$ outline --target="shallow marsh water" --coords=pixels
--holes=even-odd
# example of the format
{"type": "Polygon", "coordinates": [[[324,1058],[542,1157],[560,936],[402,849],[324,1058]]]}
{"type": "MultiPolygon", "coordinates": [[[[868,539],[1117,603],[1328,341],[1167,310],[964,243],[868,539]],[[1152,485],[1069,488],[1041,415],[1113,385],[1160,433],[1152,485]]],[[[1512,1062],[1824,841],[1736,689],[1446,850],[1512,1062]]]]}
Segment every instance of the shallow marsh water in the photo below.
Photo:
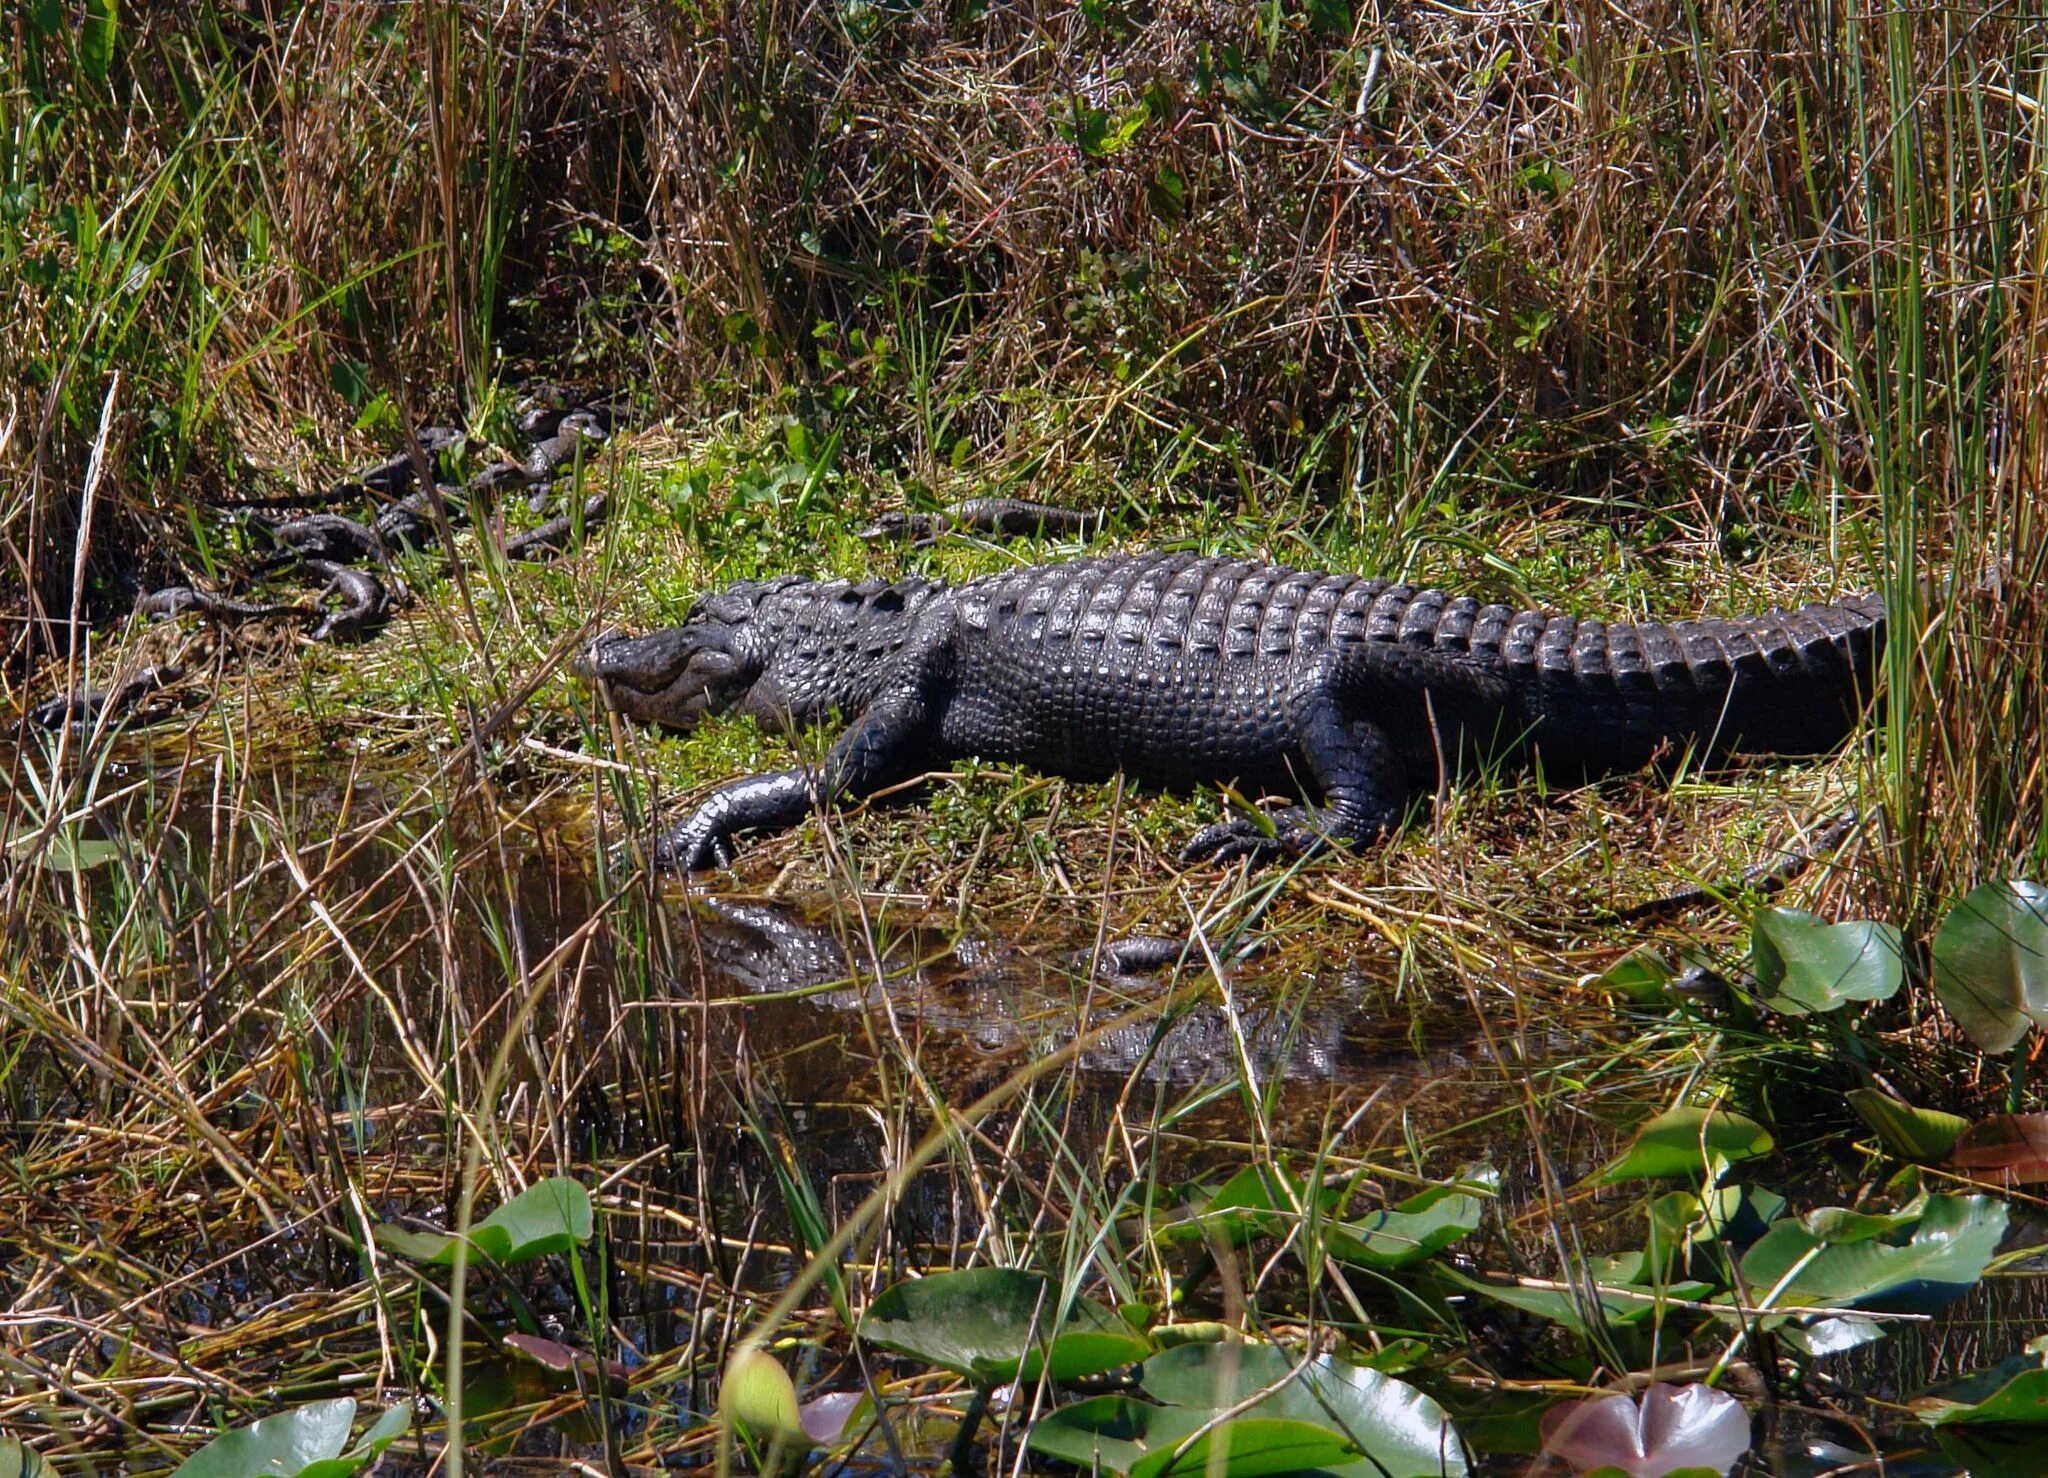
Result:
{"type": "MultiPolygon", "coordinates": [[[[124,1339],[161,1354],[124,1357],[155,1389],[131,1428],[103,1428],[89,1408],[35,1417],[76,1435],[82,1452],[142,1452],[141,1429],[205,1427],[254,1389],[398,1398],[439,1378],[431,1351],[398,1349],[398,1312],[360,1233],[369,1220],[447,1226],[467,1155],[482,1141],[479,1210],[542,1175],[572,1173],[594,1189],[604,1214],[600,1343],[621,1374],[665,1369],[594,1420],[589,1384],[507,1357],[473,1363],[468,1417],[483,1452],[602,1458],[637,1440],[709,1460],[702,1427],[724,1348],[806,1260],[788,1179],[808,1184],[830,1228],[896,1169],[942,1105],[955,1114],[1024,1073],[1034,1080],[964,1129],[960,1146],[908,1180],[846,1266],[870,1294],[906,1271],[1013,1252],[1089,1192],[1144,1183],[1170,1195],[1267,1151],[1360,1168],[1390,1196],[1480,1161],[1502,1172],[1498,1212],[1461,1253],[1471,1270],[1541,1272],[1529,1255],[1568,1242],[1590,1256],[1639,1237],[1636,1197],[1573,1189],[1616,1150],[1628,1123],[1669,1100],[1683,1034],[1562,988],[1563,958],[1509,979],[1418,979],[1364,935],[1246,932],[1150,975],[1104,969],[1100,918],[1015,926],[819,881],[781,897],[708,894],[610,867],[592,845],[580,801],[521,804],[516,789],[290,766],[254,771],[161,747],[99,772],[64,830],[73,866],[19,868],[11,925],[49,943],[48,968],[10,984],[17,1032],[5,1084],[10,1139],[31,1191],[9,1219],[6,1277],[66,1316],[28,1337],[40,1359],[82,1361],[124,1339]]],[[[1842,1401],[1893,1447],[1919,1443],[1883,1402],[2012,1353],[2048,1319],[2041,1279],[1997,1279],[1935,1320],[1822,1366],[1842,1401]]],[[[1567,1372],[1554,1330],[1481,1314],[1468,1360],[1434,1361],[1418,1376],[1452,1406],[1492,1472],[1526,1469],[1539,1401],[1512,1388],[1567,1372]]],[[[567,1344],[590,1345],[591,1306],[555,1257],[471,1294],[485,1325],[528,1309],[567,1344]]],[[[1815,1473],[1842,1464],[1860,1438],[1825,1415],[1770,1406],[1762,1470],[1815,1473]]],[[[817,1315],[795,1362],[801,1379],[827,1387],[850,1380],[845,1337],[817,1315]]],[[[1798,1166],[1805,1205],[1852,1194],[1835,1163],[1798,1166]]],[[[1233,1301],[1209,1283],[1180,1313],[1228,1313],[1233,1301]]],[[[1088,1211],[1095,1238],[1132,1206],[1088,1211]]],[[[1659,1351],[1666,1363],[1713,1357],[1705,1349],[1659,1351]]],[[[1234,1277],[1285,1277],[1252,1261],[1234,1277]]],[[[9,835],[31,836],[22,804],[9,835]]]]}

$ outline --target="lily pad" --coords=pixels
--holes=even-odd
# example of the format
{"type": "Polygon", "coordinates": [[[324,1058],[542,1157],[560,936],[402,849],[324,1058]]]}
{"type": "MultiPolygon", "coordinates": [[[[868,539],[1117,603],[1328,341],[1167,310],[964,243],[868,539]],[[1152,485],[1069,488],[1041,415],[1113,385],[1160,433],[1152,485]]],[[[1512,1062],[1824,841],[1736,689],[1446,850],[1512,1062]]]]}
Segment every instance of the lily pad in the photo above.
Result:
{"type": "MultiPolygon", "coordinates": [[[[594,1214],[588,1190],[572,1177],[555,1177],[535,1184],[470,1228],[470,1246],[500,1266],[507,1267],[587,1243],[593,1234],[594,1214]]],[[[452,1233],[417,1233],[382,1224],[375,1229],[376,1242],[401,1255],[427,1264],[448,1265],[454,1261],[458,1238],[452,1233]]]]}
{"type": "Polygon", "coordinates": [[[1913,1313],[1941,1307],[1977,1285],[2007,1226],[2005,1203],[1985,1196],[1925,1196],[1896,1217],[1871,1217],[1832,1208],[1776,1223],[1743,1257],[1739,1270],[1753,1300],[1770,1299],[1773,1310],[1817,1306],[1913,1313]]]}
{"type": "Polygon", "coordinates": [[[1603,971],[1581,977],[1578,983],[1580,989],[1620,996],[1638,1005],[1656,1004],[1668,999],[1668,987],[1677,972],[1663,954],[1650,947],[1638,947],[1616,960],[1603,971]]]}
{"type": "Polygon", "coordinates": [[[1036,1379],[1049,1363],[1053,1380],[1068,1381],[1135,1363],[1152,1353],[1152,1344],[1107,1308],[1093,1300],[1077,1299],[1062,1310],[1056,1290],[1045,1276],[1019,1269],[981,1268],[898,1282],[876,1298],[859,1324],[862,1337],[882,1347],[949,1369],[988,1386],[1019,1378],[1036,1379]]]}
{"type": "Polygon", "coordinates": [[[55,1478],[56,1471],[39,1452],[18,1438],[0,1437],[0,1478],[55,1478]]]}
{"type": "Polygon", "coordinates": [[[748,1348],[736,1355],[727,1367],[718,1395],[718,1412],[721,1422],[735,1433],[762,1447],[785,1446],[809,1447],[810,1439],[804,1426],[794,1384],[781,1363],[761,1349],[748,1348]]]}
{"type": "Polygon", "coordinates": [[[1329,1227],[1328,1244],[1331,1255],[1342,1261],[1382,1268],[1396,1268],[1426,1258],[1453,1244],[1477,1228],[1486,1205],[1497,1195],[1500,1182],[1499,1171],[1483,1166],[1463,1171],[1453,1183],[1430,1187],[1386,1209],[1329,1227]]]}
{"type": "Polygon", "coordinates": [[[1758,913],[1752,924],[1752,965],[1763,1000],[1786,1014],[1829,1013],[1852,1000],[1884,1000],[1894,995],[1904,980],[1900,931],[1889,925],[1863,919],[1833,924],[1803,910],[1770,907],[1758,913]]]}
{"type": "Polygon", "coordinates": [[[1215,1240],[1239,1247],[1261,1236],[1283,1235],[1311,1208],[1326,1214],[1333,1212],[1343,1196],[1342,1186],[1322,1185],[1312,1195],[1308,1182],[1283,1166],[1251,1165],[1235,1173],[1195,1210],[1172,1217],[1157,1228],[1157,1240],[1170,1245],[1215,1240]]]}
{"type": "MultiPolygon", "coordinates": [[[[1447,1267],[1438,1268],[1435,1275],[1456,1286],[1555,1323],[1583,1337],[1591,1332],[1584,1295],[1574,1290],[1480,1280],[1447,1267]]],[[[1697,1280],[1669,1283],[1659,1286],[1621,1282],[1601,1282],[1594,1293],[1599,1305],[1601,1322],[1616,1328],[1652,1321],[1674,1301],[1694,1301],[1715,1293],[1715,1286],[1697,1280]]],[[[1630,1264],[1640,1271],[1645,1258],[1638,1252],[1614,1260],[1615,1265],[1630,1264]]]]}
{"type": "Polygon", "coordinates": [[[1629,1478],[1666,1478],[1679,1473],[1703,1472],[1719,1478],[1730,1470],[1752,1445],[1749,1413],[1733,1397],[1704,1385],[1675,1386],[1661,1382],[1650,1385],[1639,1401],[1623,1394],[1561,1404],[1545,1414],[1542,1425],[1545,1451],[1566,1460],[1576,1473],[1617,1473],[1629,1478]]]}
{"type": "Polygon", "coordinates": [[[1908,1403],[1917,1417],[1929,1426],[1970,1425],[2048,1425],[2048,1335],[2028,1343],[2025,1352],[1988,1369],[1938,1387],[1908,1403]]]}
{"type": "Polygon", "coordinates": [[[1418,1389],[1375,1370],[1319,1355],[1297,1371],[1300,1359],[1271,1344],[1253,1343],[1180,1347],[1147,1360],[1140,1386],[1149,1394],[1167,1404],[1228,1409],[1263,1389],[1273,1392],[1249,1410],[1251,1415],[1285,1418],[1335,1429],[1365,1455],[1334,1470],[1361,1478],[1436,1478],[1468,1472],[1463,1449],[1442,1406],[1418,1389]]]}
{"type": "Polygon", "coordinates": [[[347,1478],[372,1462],[408,1429],[412,1409],[402,1403],[386,1410],[353,1448],[343,1452],[358,1408],[352,1397],[310,1403],[264,1418],[214,1439],[176,1469],[171,1478],[347,1478]]]}
{"type": "Polygon", "coordinates": [[[1965,1129],[1947,1160],[1950,1166],[1972,1174],[1974,1178],[1998,1180],[2006,1184],[2030,1184],[2048,1180],[2048,1114],[2034,1113],[2015,1115],[1998,1115],[1965,1129]]]}
{"type": "Polygon", "coordinates": [[[1641,1127],[1625,1151],[1593,1176],[1594,1183],[1609,1184],[1618,1182],[1678,1178],[1701,1179],[1711,1162],[1732,1163],[1766,1154],[1775,1146],[1771,1134],[1753,1120],[1717,1107],[1680,1107],[1656,1116],[1641,1127]]]}
{"type": "Polygon", "coordinates": [[[124,853],[121,844],[111,839],[81,837],[69,831],[60,831],[45,839],[34,833],[17,838],[6,851],[17,860],[32,859],[36,865],[53,872],[81,873],[117,862],[124,853]]]}
{"type": "Polygon", "coordinates": [[[1065,1407],[1038,1421],[1027,1437],[1031,1450],[1074,1464],[1085,1471],[1098,1470],[1136,1478],[1262,1478],[1266,1475],[1311,1472],[1347,1462],[1358,1455],[1349,1443],[1326,1425],[1268,1417],[1236,1417],[1195,1440],[1175,1459],[1176,1450],[1220,1414],[1209,1408],[1153,1405],[1120,1395],[1107,1395],[1065,1407]]]}
{"type": "Polygon", "coordinates": [[[1972,891],[1945,917],[1932,943],[1933,982],[1936,995],[1974,1042],[1988,1052],[2006,1052],[2036,1023],[2048,1023],[2048,887],[2029,881],[1990,882],[1972,891]]]}
{"type": "Polygon", "coordinates": [[[1862,1119],[1876,1132],[1885,1149],[1900,1158],[1923,1164],[1938,1161],[1952,1148],[1970,1122],[1957,1115],[1910,1106],[1875,1089],[1863,1088],[1850,1091],[1844,1096],[1862,1119]]]}

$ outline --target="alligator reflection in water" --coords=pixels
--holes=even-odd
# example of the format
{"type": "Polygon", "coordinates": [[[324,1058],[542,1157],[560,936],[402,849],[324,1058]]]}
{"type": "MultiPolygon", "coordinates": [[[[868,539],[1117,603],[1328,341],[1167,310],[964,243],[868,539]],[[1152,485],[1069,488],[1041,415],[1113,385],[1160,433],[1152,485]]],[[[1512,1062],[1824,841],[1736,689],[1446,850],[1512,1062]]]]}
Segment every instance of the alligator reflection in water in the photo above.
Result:
{"type": "Polygon", "coordinates": [[[1039,1052],[1065,1045],[1086,1031],[1076,1062],[1086,1071],[1187,1083],[1232,1077],[1246,1065],[1260,1079],[1278,1073],[1293,1081],[1326,1081],[1354,1076],[1366,1063],[1347,1040],[1347,1031],[1362,1018],[1367,984],[1355,971],[1318,982],[1316,989],[1225,1007],[1216,989],[1178,990],[1208,967],[1199,953],[1181,968],[1140,975],[1118,968],[1123,951],[1080,946],[1042,956],[995,937],[969,935],[940,946],[930,934],[911,930],[874,953],[788,907],[759,900],[697,899],[694,920],[706,972],[759,996],[801,997],[824,1011],[856,1012],[885,1005],[924,1030],[957,1034],[985,1052],[1039,1052]]]}

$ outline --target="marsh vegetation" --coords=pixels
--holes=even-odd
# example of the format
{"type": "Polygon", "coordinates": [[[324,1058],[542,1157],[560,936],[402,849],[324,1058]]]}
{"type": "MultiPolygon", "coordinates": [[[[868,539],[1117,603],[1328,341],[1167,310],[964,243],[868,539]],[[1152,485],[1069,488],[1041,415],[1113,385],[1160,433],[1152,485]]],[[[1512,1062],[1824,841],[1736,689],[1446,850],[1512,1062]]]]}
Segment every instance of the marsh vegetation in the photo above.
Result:
{"type": "Polygon", "coordinates": [[[2048,1147],[2035,1022],[2048,1022],[2041,510],[2048,455],[2048,27],[2031,6],[1166,4],[291,5],[32,0],[0,16],[0,591],[10,711],[0,879],[0,1471],[427,1472],[828,1466],[1192,1473],[1722,1472],[2036,1472],[2048,1147]],[[1588,785],[1508,772],[1448,790],[1385,847],[1264,870],[1177,864],[1178,843],[1235,803],[972,764],[746,849],[735,869],[683,883],[646,865],[653,823],[723,779],[821,754],[823,741],[730,722],[659,738],[599,710],[565,664],[597,630],[672,623],[704,589],[768,573],[973,575],[1059,554],[1137,546],[1244,554],[1607,617],[1724,614],[1878,589],[1895,630],[1868,736],[1821,763],[1661,767],[1588,785]],[[362,644],[128,615],[138,594],[173,582],[262,593],[245,513],[319,494],[429,420],[459,424],[465,473],[516,445],[519,396],[544,379],[614,396],[621,429],[558,495],[606,492],[611,515],[560,560],[508,562],[504,541],[544,514],[484,500],[445,556],[397,555],[398,617],[362,644]],[[1110,512],[1087,540],[862,541],[876,515],[991,493],[1110,512]],[[127,718],[43,730],[33,704],[171,668],[127,718]],[[1732,883],[1853,808],[1860,823],[1773,898],[1732,883]],[[1139,932],[1189,938],[1164,971],[1121,973],[1107,946],[1139,932]],[[1704,897],[1654,920],[1622,911],[1704,881],[1704,897]]]}

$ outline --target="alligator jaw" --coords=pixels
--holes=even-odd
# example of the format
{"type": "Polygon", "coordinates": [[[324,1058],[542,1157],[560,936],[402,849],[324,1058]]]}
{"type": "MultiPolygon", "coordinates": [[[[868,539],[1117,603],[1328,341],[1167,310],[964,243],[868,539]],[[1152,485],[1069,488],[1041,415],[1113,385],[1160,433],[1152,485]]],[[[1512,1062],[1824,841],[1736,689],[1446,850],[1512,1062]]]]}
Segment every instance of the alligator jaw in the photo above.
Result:
{"type": "Polygon", "coordinates": [[[725,648],[722,628],[686,625],[634,637],[615,634],[600,635],[570,661],[571,672],[601,695],[610,709],[635,720],[681,730],[691,729],[706,715],[728,711],[744,697],[758,671],[725,648]]]}

